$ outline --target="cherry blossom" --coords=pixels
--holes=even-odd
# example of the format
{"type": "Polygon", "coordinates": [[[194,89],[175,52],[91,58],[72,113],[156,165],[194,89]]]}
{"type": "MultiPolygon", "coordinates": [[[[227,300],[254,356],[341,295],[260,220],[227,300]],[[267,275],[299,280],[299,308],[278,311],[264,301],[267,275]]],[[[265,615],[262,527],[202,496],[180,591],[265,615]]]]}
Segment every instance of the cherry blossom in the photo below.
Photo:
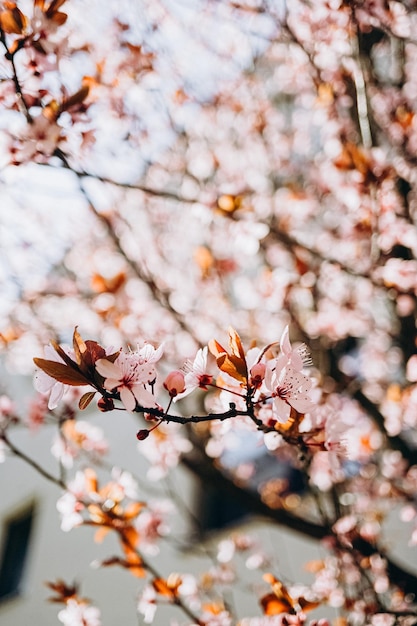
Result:
{"type": "Polygon", "coordinates": [[[280,353],[276,360],[276,366],[278,370],[288,365],[289,365],[295,370],[301,372],[305,366],[311,364],[311,361],[307,347],[304,343],[294,348],[292,348],[289,338],[289,329],[288,324],[284,329],[279,342],[280,349],[280,353]]]}
{"type": "Polygon", "coordinates": [[[151,392],[144,386],[153,382],[156,377],[156,372],[154,364],[161,358],[163,349],[162,347],[155,349],[151,344],[145,344],[145,346],[134,351],[126,353],[122,352],[113,363],[105,359],[99,359],[96,363],[96,369],[105,379],[104,387],[110,391],[115,389],[120,394],[120,398],[127,411],[134,411],[137,401],[141,406],[153,407],[157,405],[151,392]]]}
{"type": "Polygon", "coordinates": [[[101,626],[101,621],[99,609],[80,601],[69,599],[67,603],[66,608],[61,610],[58,614],[58,619],[66,626],[101,626]]]}
{"type": "MultiPolygon", "coordinates": [[[[46,348],[34,386],[45,396],[21,409],[20,386],[9,385],[5,374],[0,420],[0,458],[26,464],[62,490],[57,506],[64,532],[85,524],[95,527],[97,540],[113,531],[120,552],[102,561],[102,567],[118,566],[139,579],[139,614],[150,624],[160,602],[173,609],[172,624],[324,625],[329,605],[345,626],[407,626],[415,620],[416,574],[396,555],[398,534],[410,545],[410,564],[417,540],[416,517],[417,338],[415,324],[417,285],[416,172],[416,3],[378,0],[191,2],[144,1],[139,21],[133,2],[19,1],[1,3],[0,159],[2,192],[2,291],[0,337],[5,373],[32,373],[32,358],[47,337],[66,338],[74,324],[109,345],[126,346],[137,336],[153,342],[113,353],[75,331],[72,350],[46,348]],[[278,573],[262,580],[262,571],[239,566],[251,560],[227,530],[211,551],[218,559],[197,581],[189,574],[166,575],[165,565],[144,557],[164,550],[168,510],[148,498],[177,467],[183,460],[206,485],[207,480],[239,495],[249,508],[310,538],[324,538],[319,561],[311,564],[309,585],[295,585],[296,567],[288,570],[271,555],[270,564],[278,573]],[[79,412],[100,409],[94,417],[105,425],[110,412],[127,410],[140,420],[138,452],[150,465],[139,486],[130,472],[103,464],[104,438],[79,412]],[[53,427],[52,463],[37,456],[32,436],[40,440],[53,427]],[[253,618],[246,615],[234,596],[239,584],[256,596],[253,618]],[[283,467],[301,478],[297,485],[281,475],[283,467]],[[400,518],[404,532],[391,534],[391,520],[400,518]],[[317,618],[308,619],[308,601],[317,608],[317,618]],[[228,348],[214,340],[228,332],[228,348]],[[28,424],[32,430],[28,441],[22,433],[28,424]],[[190,353],[195,360],[179,370],[190,353]],[[263,581],[271,588],[262,596],[263,581]]],[[[61,622],[76,625],[96,620],[75,590],[58,583],[61,622]]],[[[251,562],[262,569],[265,564],[259,547],[251,562]]]]}
{"type": "Polygon", "coordinates": [[[175,396],[174,401],[176,401],[185,397],[198,388],[207,390],[207,385],[211,384],[213,376],[207,372],[207,362],[208,348],[206,347],[199,349],[193,362],[188,362],[184,369],[186,370],[185,377],[185,390],[175,396]]]}
{"type": "Polygon", "coordinates": [[[108,450],[108,443],[105,441],[102,429],[87,422],[80,420],[66,420],[63,425],[60,433],[55,437],[51,447],[51,453],[61,462],[64,467],[69,468],[73,466],[74,461],[82,452],[99,457],[105,454],[108,450]]]}
{"type": "Polygon", "coordinates": [[[272,395],[273,411],[278,420],[282,422],[286,421],[290,414],[291,407],[302,413],[306,413],[314,408],[314,404],[310,396],[312,385],[312,380],[298,371],[290,364],[285,364],[278,362],[279,357],[274,361],[268,362],[265,375],[265,386],[267,390],[272,395]]]}

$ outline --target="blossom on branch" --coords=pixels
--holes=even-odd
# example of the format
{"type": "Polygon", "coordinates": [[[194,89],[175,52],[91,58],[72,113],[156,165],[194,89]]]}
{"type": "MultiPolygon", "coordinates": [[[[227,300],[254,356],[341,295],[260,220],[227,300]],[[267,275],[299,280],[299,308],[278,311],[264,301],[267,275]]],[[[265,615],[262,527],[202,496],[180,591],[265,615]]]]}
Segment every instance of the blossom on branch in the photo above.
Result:
{"type": "Polygon", "coordinates": [[[76,599],[69,599],[67,602],[66,607],[58,613],[58,619],[66,626],[101,626],[100,612],[98,608],[76,599]]]}
{"type": "Polygon", "coordinates": [[[206,347],[199,349],[193,362],[186,365],[187,372],[184,379],[185,385],[185,390],[175,396],[174,401],[182,398],[188,395],[193,391],[198,388],[205,390],[207,390],[207,385],[212,384],[213,376],[207,373],[207,360],[208,348],[206,347]]]}
{"type": "Polygon", "coordinates": [[[298,412],[303,414],[313,409],[315,405],[310,396],[310,392],[312,388],[312,383],[311,379],[295,369],[291,364],[283,365],[279,363],[278,359],[268,362],[265,375],[265,386],[270,393],[273,400],[273,412],[279,421],[284,422],[289,418],[292,406],[298,412]]]}
{"type": "Polygon", "coordinates": [[[135,351],[127,352],[121,352],[114,363],[105,358],[97,360],[95,366],[99,374],[105,378],[104,385],[105,389],[112,391],[117,391],[124,406],[129,411],[134,411],[137,403],[143,407],[151,408],[157,406],[153,395],[145,385],[151,384],[156,378],[157,373],[154,364],[161,358],[163,351],[162,345],[157,350],[151,344],[147,344],[135,351]]]}

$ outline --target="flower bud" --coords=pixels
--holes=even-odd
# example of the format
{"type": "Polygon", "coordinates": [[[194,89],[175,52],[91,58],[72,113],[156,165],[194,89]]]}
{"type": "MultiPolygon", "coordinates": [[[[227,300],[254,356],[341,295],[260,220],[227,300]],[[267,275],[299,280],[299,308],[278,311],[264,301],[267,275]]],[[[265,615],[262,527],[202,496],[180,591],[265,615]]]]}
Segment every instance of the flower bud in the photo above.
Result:
{"type": "Polygon", "coordinates": [[[110,411],[114,409],[114,403],[112,399],[110,398],[102,397],[97,401],[97,406],[100,411],[105,412],[110,411]]]}
{"type": "Polygon", "coordinates": [[[141,441],[146,439],[149,435],[149,433],[150,431],[146,429],[142,429],[137,432],[137,439],[141,441]]]}
{"type": "Polygon", "coordinates": [[[265,374],[266,367],[264,363],[257,363],[251,368],[250,372],[251,376],[251,384],[256,388],[260,387],[264,378],[265,374]]]}
{"type": "Polygon", "coordinates": [[[166,378],[163,384],[165,388],[169,393],[172,398],[176,396],[180,393],[184,391],[185,387],[185,378],[183,372],[179,370],[175,370],[170,372],[166,378]]]}

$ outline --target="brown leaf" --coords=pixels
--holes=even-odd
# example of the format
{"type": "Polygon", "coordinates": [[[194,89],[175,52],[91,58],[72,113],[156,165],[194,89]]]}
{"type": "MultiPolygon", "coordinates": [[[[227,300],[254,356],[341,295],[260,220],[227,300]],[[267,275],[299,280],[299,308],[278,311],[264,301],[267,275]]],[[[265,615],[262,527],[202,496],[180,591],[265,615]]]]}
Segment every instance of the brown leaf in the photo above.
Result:
{"type": "Polygon", "coordinates": [[[139,532],[132,526],[125,527],[122,532],[123,542],[127,549],[126,554],[132,554],[136,555],[136,552],[134,552],[134,548],[138,545],[140,538],[139,532]]]}
{"type": "Polygon", "coordinates": [[[167,583],[167,581],[161,578],[156,578],[151,582],[156,592],[165,597],[171,599],[175,597],[176,593],[176,589],[170,587],[167,583]]]}
{"type": "Polygon", "coordinates": [[[215,340],[211,340],[208,345],[210,351],[216,359],[217,364],[220,370],[226,373],[236,380],[242,383],[246,383],[248,376],[247,366],[245,357],[245,353],[238,333],[233,328],[229,327],[229,344],[231,351],[229,352],[220,344],[215,340]]]}
{"type": "Polygon", "coordinates": [[[135,518],[143,508],[144,508],[145,504],[141,502],[130,502],[126,507],[124,511],[123,517],[125,520],[129,520],[135,518]]]}
{"type": "Polygon", "coordinates": [[[94,536],[94,541],[97,543],[101,543],[110,531],[111,530],[109,527],[101,526],[96,532],[94,536]]]}
{"type": "Polygon", "coordinates": [[[66,111],[72,107],[76,105],[81,104],[87,97],[89,93],[90,88],[88,84],[84,84],[78,91],[64,100],[61,105],[60,110],[62,111],[66,111]]]}
{"type": "Polygon", "coordinates": [[[245,353],[241,341],[239,334],[231,327],[229,327],[229,342],[232,352],[232,354],[245,360],[245,353]]]}
{"type": "Polygon", "coordinates": [[[307,600],[303,597],[299,597],[298,599],[298,603],[303,611],[308,611],[306,612],[313,610],[318,607],[321,603],[317,601],[311,601],[307,600]]]}
{"type": "Polygon", "coordinates": [[[77,369],[77,365],[75,361],[69,356],[67,354],[64,350],[55,340],[51,340],[51,344],[57,353],[65,363],[69,366],[77,369]]]}
{"type": "Polygon", "coordinates": [[[80,399],[78,405],[79,409],[81,410],[85,410],[89,405],[93,399],[96,393],[97,392],[86,392],[80,399]]]}
{"type": "Polygon", "coordinates": [[[0,25],[3,31],[10,34],[22,34],[25,29],[27,25],[28,21],[27,17],[19,10],[14,2],[6,2],[5,5],[7,10],[0,12],[0,25]]]}
{"type": "Polygon", "coordinates": [[[273,592],[264,596],[260,601],[266,615],[278,615],[284,612],[292,613],[294,614],[301,610],[306,611],[315,609],[321,604],[318,602],[307,600],[303,597],[295,598],[297,599],[292,598],[285,585],[271,574],[268,573],[263,576],[264,580],[270,584],[273,592]]]}
{"type": "Polygon", "coordinates": [[[97,476],[95,472],[92,468],[88,468],[84,471],[85,483],[85,491],[88,493],[97,493],[98,489],[98,483],[97,476]]]}
{"type": "Polygon", "coordinates": [[[269,616],[278,615],[282,613],[286,613],[294,611],[292,605],[288,603],[285,599],[279,599],[275,594],[271,593],[264,596],[260,599],[260,603],[263,609],[265,615],[269,616]]]}
{"type": "Polygon", "coordinates": [[[81,372],[74,368],[58,362],[39,358],[34,358],[33,361],[41,370],[59,382],[72,386],[81,386],[90,384],[90,382],[81,372]]]}
{"type": "Polygon", "coordinates": [[[75,354],[77,365],[81,366],[83,362],[83,357],[86,351],[87,351],[87,347],[84,341],[78,331],[76,326],[73,335],[73,347],[75,354]]]}
{"type": "Polygon", "coordinates": [[[78,590],[77,585],[68,586],[63,580],[59,579],[55,582],[46,581],[45,585],[55,593],[58,595],[48,598],[48,602],[58,603],[62,602],[65,603],[69,599],[74,597],[78,595],[78,590]]]}

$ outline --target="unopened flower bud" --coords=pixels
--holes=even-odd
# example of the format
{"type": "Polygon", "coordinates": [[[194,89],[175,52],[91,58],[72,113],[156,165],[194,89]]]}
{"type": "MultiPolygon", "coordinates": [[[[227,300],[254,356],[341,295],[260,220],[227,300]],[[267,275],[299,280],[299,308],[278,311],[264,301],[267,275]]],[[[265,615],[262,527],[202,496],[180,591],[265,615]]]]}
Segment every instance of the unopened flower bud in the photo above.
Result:
{"type": "Polygon", "coordinates": [[[149,433],[150,431],[146,429],[142,429],[137,432],[137,439],[141,441],[146,439],[149,435],[149,433]]]}
{"type": "Polygon", "coordinates": [[[100,411],[105,412],[110,411],[114,409],[114,403],[112,399],[110,398],[102,397],[97,401],[97,406],[100,411]]]}
{"type": "Polygon", "coordinates": [[[264,363],[257,363],[251,368],[250,372],[251,376],[251,381],[252,385],[256,387],[260,387],[264,378],[265,374],[266,367],[264,363]]]}
{"type": "Polygon", "coordinates": [[[168,394],[172,397],[178,396],[177,395],[185,390],[185,378],[183,372],[179,370],[175,370],[170,372],[166,378],[163,384],[165,388],[170,393],[168,394]]]}

